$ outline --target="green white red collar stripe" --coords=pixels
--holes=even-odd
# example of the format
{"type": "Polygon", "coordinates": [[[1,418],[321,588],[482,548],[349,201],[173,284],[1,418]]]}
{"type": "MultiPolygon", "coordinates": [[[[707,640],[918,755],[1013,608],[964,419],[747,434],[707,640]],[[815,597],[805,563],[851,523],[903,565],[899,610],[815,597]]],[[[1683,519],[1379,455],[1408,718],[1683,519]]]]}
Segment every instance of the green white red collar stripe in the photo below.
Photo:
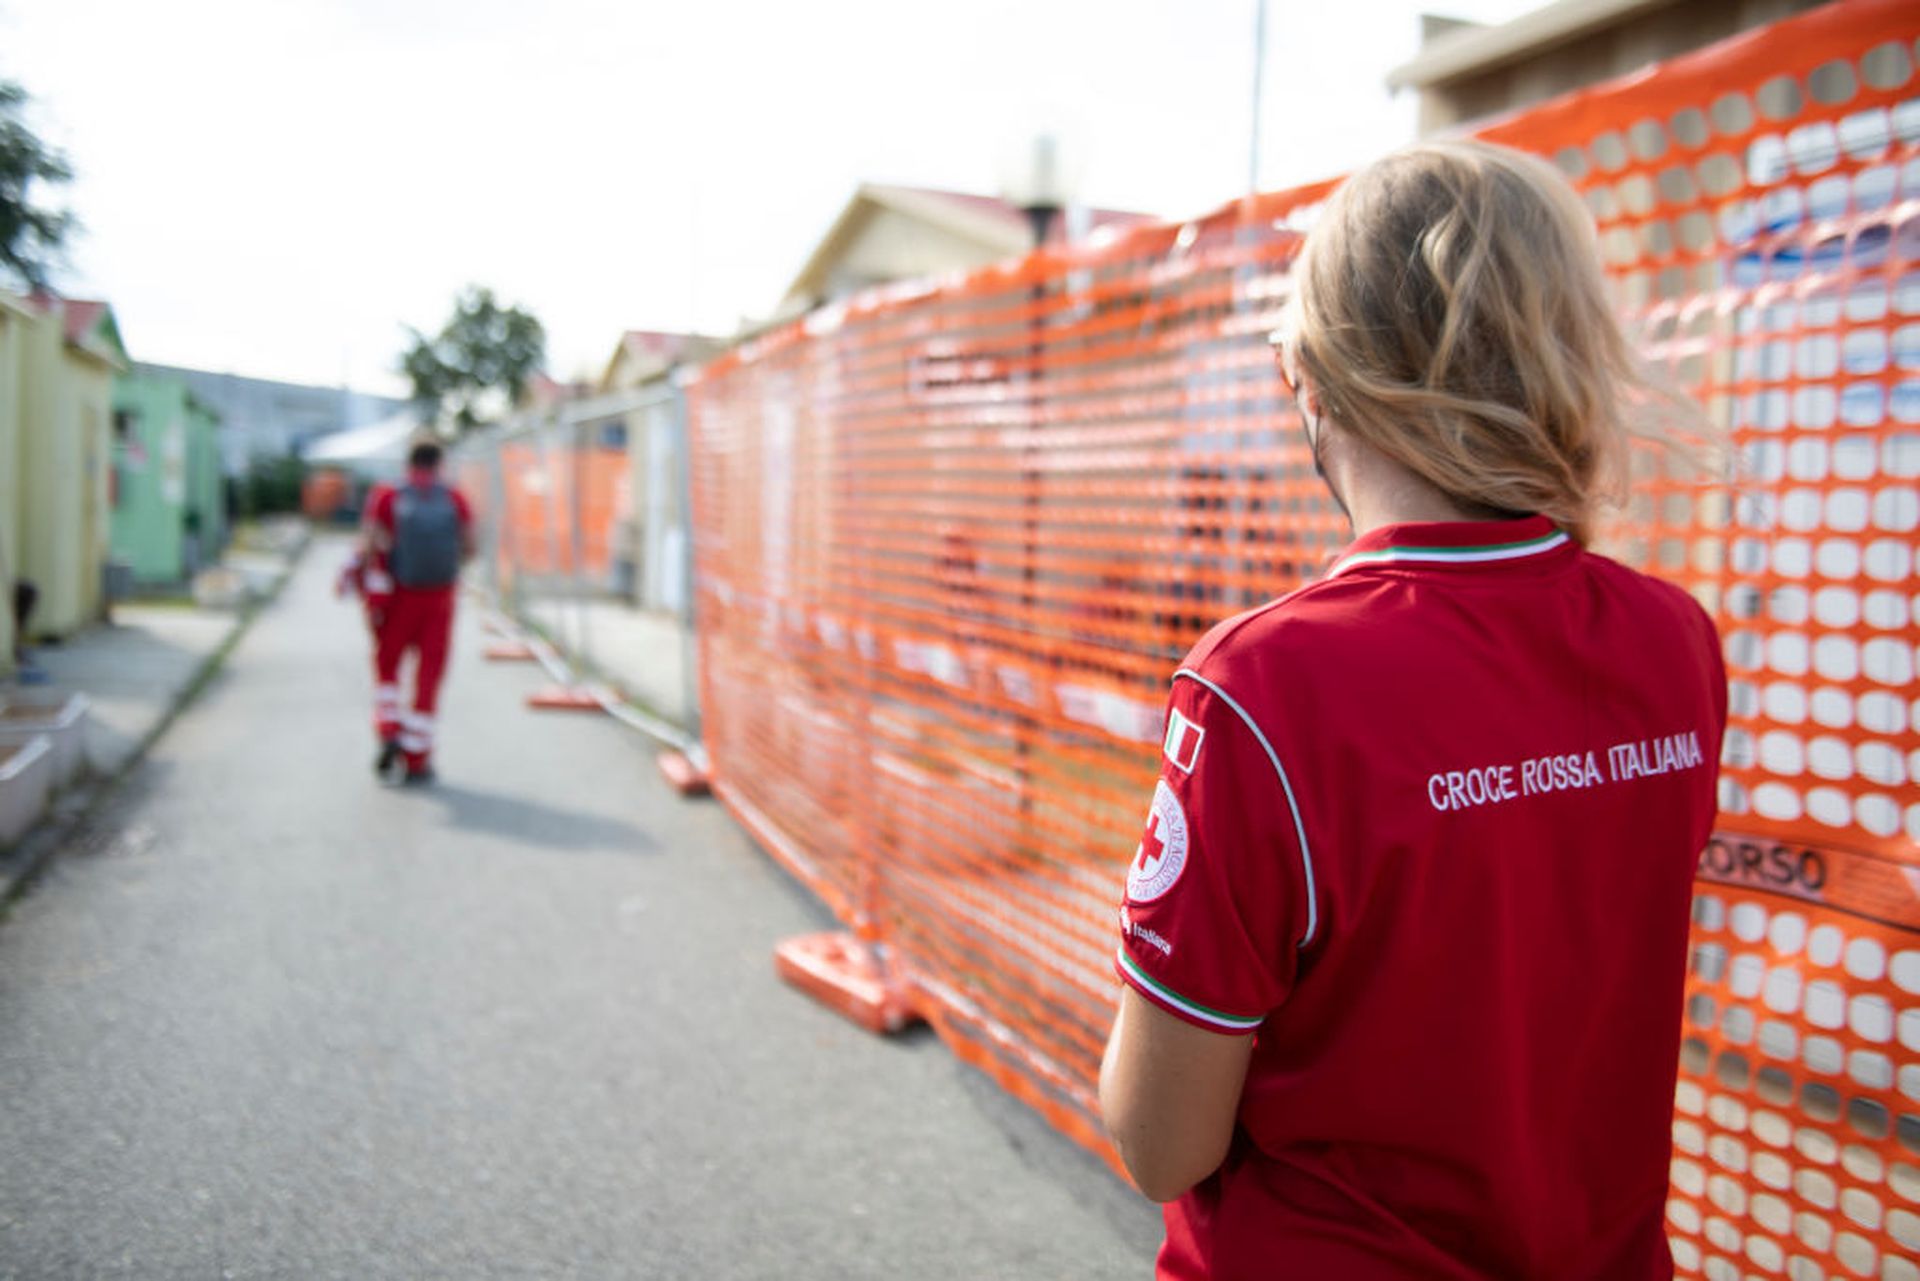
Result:
{"type": "Polygon", "coordinates": [[[1457,545],[1388,545],[1353,551],[1344,556],[1326,576],[1332,578],[1354,568],[1370,565],[1410,563],[1446,564],[1464,564],[1518,560],[1549,552],[1571,543],[1570,537],[1562,530],[1550,528],[1536,537],[1499,542],[1457,545]]]}
{"type": "Polygon", "coordinates": [[[1200,1022],[1231,1031],[1251,1031],[1257,1029],[1265,1020],[1264,1016],[1244,1017],[1217,1011],[1181,996],[1142,970],[1122,948],[1116,954],[1116,959],[1124,977],[1143,990],[1147,995],[1200,1022]]]}

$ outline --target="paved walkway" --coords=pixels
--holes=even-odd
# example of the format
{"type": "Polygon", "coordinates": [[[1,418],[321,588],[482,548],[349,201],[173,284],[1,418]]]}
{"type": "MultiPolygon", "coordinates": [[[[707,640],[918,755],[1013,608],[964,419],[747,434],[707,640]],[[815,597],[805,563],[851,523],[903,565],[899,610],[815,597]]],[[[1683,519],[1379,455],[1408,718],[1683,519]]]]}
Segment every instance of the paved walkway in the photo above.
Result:
{"type": "MultiPolygon", "coordinates": [[[[84,693],[91,707],[86,744],[94,772],[111,775],[123,767],[137,748],[165,720],[241,622],[236,611],[170,604],[125,604],[115,607],[113,623],[94,627],[58,645],[36,647],[34,660],[56,690],[84,693]]],[[[36,693],[36,686],[22,687],[22,695],[36,693]]]]}
{"type": "Polygon", "coordinates": [[[777,939],[827,922],[714,804],[681,802],[657,780],[644,740],[605,717],[525,711],[521,699],[545,678],[527,665],[483,665],[473,610],[467,610],[442,717],[444,785],[430,792],[380,789],[369,775],[364,642],[355,611],[326,592],[337,558],[321,546],[242,641],[214,682],[0,926],[0,1277],[1120,1278],[1148,1274],[1158,1216],[1120,1183],[924,1035],[872,1039],[776,983],[768,951],[777,939]]]}
{"type": "MultiPolygon", "coordinates": [[[[90,705],[86,747],[95,775],[115,775],[173,712],[243,622],[240,600],[221,607],[200,607],[185,599],[165,602],[128,601],[114,606],[112,622],[94,626],[60,643],[33,647],[34,665],[46,676],[46,686],[21,686],[18,696],[31,699],[53,690],[84,694],[90,705]]],[[[252,531],[254,545],[229,549],[223,559],[231,579],[255,595],[268,595],[304,542],[304,527],[279,521],[252,531]]],[[[0,682],[0,702],[10,696],[9,687],[0,682]]]]}
{"type": "Polygon", "coordinates": [[[279,520],[247,530],[248,545],[228,549],[220,572],[231,598],[221,605],[197,605],[188,599],[122,602],[113,609],[113,621],[93,626],[59,643],[34,646],[32,664],[37,681],[23,684],[19,672],[0,682],[0,705],[63,706],[70,695],[83,695],[88,709],[82,729],[86,769],[66,786],[56,791],[32,828],[14,844],[0,849],[0,902],[4,902],[67,838],[75,822],[160,733],[211,672],[246,622],[246,600],[269,598],[306,542],[305,522],[279,520]]]}

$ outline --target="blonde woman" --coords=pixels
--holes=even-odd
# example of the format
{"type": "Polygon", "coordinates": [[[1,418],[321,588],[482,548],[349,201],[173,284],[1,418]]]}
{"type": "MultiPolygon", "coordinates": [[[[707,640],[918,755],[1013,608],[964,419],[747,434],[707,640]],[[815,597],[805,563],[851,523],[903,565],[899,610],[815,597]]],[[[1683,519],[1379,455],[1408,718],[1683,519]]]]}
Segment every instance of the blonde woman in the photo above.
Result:
{"type": "Polygon", "coordinates": [[[1663,1226],[1692,872],[1712,826],[1727,689],[1715,627],[1689,595],[1587,550],[1596,511],[1622,493],[1628,439],[1659,407],[1608,307],[1592,227],[1572,190],[1542,161],[1492,145],[1443,142],[1396,153],[1350,179],[1331,199],[1302,249],[1293,319],[1277,353],[1318,469],[1356,538],[1323,580],[1214,628],[1173,678],[1160,778],[1122,907],[1121,1004],[1101,1073],[1101,1103],[1115,1144],[1143,1192],[1167,1204],[1161,1278],[1661,1278],[1673,1272],[1663,1226]]]}

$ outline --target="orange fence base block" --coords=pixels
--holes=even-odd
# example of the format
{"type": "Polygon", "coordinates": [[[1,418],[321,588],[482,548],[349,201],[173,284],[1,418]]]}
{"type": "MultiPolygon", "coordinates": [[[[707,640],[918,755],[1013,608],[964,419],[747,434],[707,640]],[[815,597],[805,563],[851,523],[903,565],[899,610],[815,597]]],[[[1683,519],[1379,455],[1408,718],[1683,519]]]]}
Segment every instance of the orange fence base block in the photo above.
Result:
{"type": "Polygon", "coordinates": [[[874,1034],[895,1033],[921,1019],[902,986],[889,978],[869,947],[847,932],[828,932],[791,938],[775,946],[775,968],[781,979],[874,1034]]]}
{"type": "Polygon", "coordinates": [[[710,791],[710,779],[684,752],[668,751],[657,757],[657,767],[670,786],[683,797],[706,796],[710,791]]]}
{"type": "Polygon", "coordinates": [[[508,640],[487,645],[482,652],[487,661],[533,661],[536,656],[530,647],[522,641],[508,640]]]}
{"type": "Polygon", "coordinates": [[[564,686],[547,686],[527,696],[527,706],[541,710],[603,711],[601,704],[587,691],[576,687],[564,686]]]}

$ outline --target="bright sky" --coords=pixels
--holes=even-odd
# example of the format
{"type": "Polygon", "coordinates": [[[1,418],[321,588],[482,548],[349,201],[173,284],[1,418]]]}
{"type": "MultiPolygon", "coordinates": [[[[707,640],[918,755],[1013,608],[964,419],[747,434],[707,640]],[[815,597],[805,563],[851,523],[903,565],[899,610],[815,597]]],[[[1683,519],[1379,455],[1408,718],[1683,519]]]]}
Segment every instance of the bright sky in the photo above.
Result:
{"type": "MultiPolygon", "coordinates": [[[[171,0],[0,0],[0,76],[24,83],[40,136],[66,150],[80,176],[63,194],[86,225],[60,283],[70,294],[109,298],[135,358],[396,394],[404,324],[437,329],[462,285],[482,282],[541,317],[557,375],[598,371],[625,328],[733,330],[743,316],[765,316],[861,180],[994,192],[1035,131],[1059,133],[1087,203],[1183,218],[1239,195],[1248,172],[1255,0],[683,0],[171,0]]],[[[1536,0],[1270,0],[1261,185],[1272,188],[1342,171],[1413,136],[1413,97],[1388,98],[1383,76],[1416,50],[1420,9],[1497,22],[1537,6],[1536,0]]]]}

